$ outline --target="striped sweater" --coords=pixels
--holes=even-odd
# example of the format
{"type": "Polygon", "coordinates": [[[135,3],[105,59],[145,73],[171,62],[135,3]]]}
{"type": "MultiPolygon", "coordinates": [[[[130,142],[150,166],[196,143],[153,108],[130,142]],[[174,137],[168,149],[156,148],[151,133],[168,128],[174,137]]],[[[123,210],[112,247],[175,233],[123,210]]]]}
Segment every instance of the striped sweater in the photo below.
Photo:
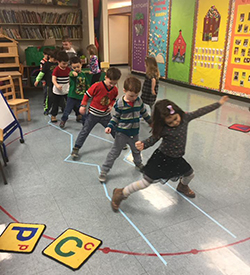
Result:
{"type": "Polygon", "coordinates": [[[122,98],[118,99],[114,107],[115,107],[115,113],[107,126],[113,129],[116,129],[117,132],[121,132],[128,136],[135,136],[139,134],[140,120],[140,114],[149,124],[151,123],[151,119],[145,108],[143,103],[140,97],[137,98],[134,102],[134,104],[132,108],[127,102],[126,103],[123,96],[122,98]]]}

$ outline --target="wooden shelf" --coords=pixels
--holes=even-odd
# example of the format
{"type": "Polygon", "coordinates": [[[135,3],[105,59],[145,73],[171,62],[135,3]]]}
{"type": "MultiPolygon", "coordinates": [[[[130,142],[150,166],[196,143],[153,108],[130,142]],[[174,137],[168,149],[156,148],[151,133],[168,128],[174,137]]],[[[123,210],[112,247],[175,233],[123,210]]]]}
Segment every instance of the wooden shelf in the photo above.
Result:
{"type": "Polygon", "coordinates": [[[33,7],[52,8],[57,9],[55,8],[68,9],[80,9],[80,6],[74,6],[60,5],[56,5],[40,4],[36,4],[20,3],[2,3],[2,5],[10,6],[14,7],[12,6],[22,6],[33,7]]]}
{"type": "Polygon", "coordinates": [[[15,25],[22,26],[36,26],[34,25],[41,26],[69,26],[67,27],[76,26],[81,26],[81,24],[65,24],[67,23],[62,24],[58,24],[42,23],[0,23],[1,26],[15,25]]]}
{"type": "MultiPolygon", "coordinates": [[[[17,41],[44,41],[44,39],[14,39],[17,41]]],[[[82,38],[70,38],[71,41],[78,41],[82,40],[82,38]]],[[[63,39],[54,39],[57,41],[61,41],[63,39]]]]}

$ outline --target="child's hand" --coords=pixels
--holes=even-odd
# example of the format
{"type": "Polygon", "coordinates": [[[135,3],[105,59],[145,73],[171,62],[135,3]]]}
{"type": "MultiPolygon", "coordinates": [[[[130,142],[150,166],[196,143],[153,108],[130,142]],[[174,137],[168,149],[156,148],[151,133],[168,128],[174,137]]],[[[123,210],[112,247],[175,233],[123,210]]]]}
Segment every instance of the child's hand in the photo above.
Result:
{"type": "Polygon", "coordinates": [[[73,76],[77,77],[78,75],[78,73],[74,71],[72,72],[73,76]]]}
{"type": "Polygon", "coordinates": [[[35,80],[34,85],[36,88],[39,82],[37,81],[36,82],[35,80]]]}
{"type": "Polygon", "coordinates": [[[57,84],[56,87],[58,90],[62,90],[62,86],[57,84]]]}
{"type": "Polygon", "coordinates": [[[112,108],[112,106],[108,106],[107,110],[110,112],[111,112],[112,108]]]}
{"type": "Polygon", "coordinates": [[[86,107],[80,106],[79,111],[80,114],[83,115],[86,113],[86,107]]]}
{"type": "Polygon", "coordinates": [[[229,98],[228,96],[223,96],[219,101],[219,102],[222,106],[227,100],[228,102],[229,98]]]}
{"type": "Polygon", "coordinates": [[[105,130],[105,131],[106,134],[110,134],[111,132],[111,128],[110,127],[106,127],[105,130]]]}
{"type": "Polygon", "coordinates": [[[144,148],[144,143],[140,141],[137,141],[135,144],[136,148],[140,151],[142,151],[144,148]]]}

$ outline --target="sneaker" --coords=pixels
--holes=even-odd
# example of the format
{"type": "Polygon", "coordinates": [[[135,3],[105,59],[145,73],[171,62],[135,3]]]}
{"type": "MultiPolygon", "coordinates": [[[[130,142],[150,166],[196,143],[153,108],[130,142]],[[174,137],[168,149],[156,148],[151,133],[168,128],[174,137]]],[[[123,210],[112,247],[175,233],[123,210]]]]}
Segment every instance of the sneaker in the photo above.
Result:
{"type": "Polygon", "coordinates": [[[62,121],[62,119],[59,125],[59,126],[62,130],[65,126],[66,121],[62,121]]]}
{"type": "Polygon", "coordinates": [[[56,116],[51,116],[51,121],[52,123],[56,123],[57,121],[57,120],[56,116]]]}
{"type": "Polygon", "coordinates": [[[49,114],[49,111],[48,110],[44,110],[44,113],[42,114],[47,115],[49,114]]]}
{"type": "Polygon", "coordinates": [[[191,198],[195,198],[195,193],[190,189],[188,185],[184,185],[180,182],[182,181],[180,181],[176,189],[178,192],[182,193],[186,196],[191,198]]]}
{"type": "Polygon", "coordinates": [[[75,147],[74,147],[71,153],[71,156],[73,160],[74,160],[79,157],[78,151],[79,153],[79,148],[75,147]]]}
{"type": "Polygon", "coordinates": [[[111,203],[112,210],[115,212],[117,212],[119,208],[121,201],[125,199],[125,196],[123,194],[123,188],[121,189],[115,188],[113,191],[113,195],[111,203]]]}
{"type": "Polygon", "coordinates": [[[127,150],[128,149],[128,145],[127,144],[121,149],[123,150],[127,150]]]}
{"type": "Polygon", "coordinates": [[[99,173],[99,178],[98,178],[101,183],[102,183],[106,182],[107,174],[107,172],[103,171],[101,171],[100,175],[99,173]]]}
{"type": "Polygon", "coordinates": [[[78,115],[76,118],[77,123],[78,122],[82,122],[82,115],[78,115]]]}
{"type": "Polygon", "coordinates": [[[144,166],[141,162],[140,164],[135,164],[136,169],[137,169],[141,172],[143,172],[144,166]]]}

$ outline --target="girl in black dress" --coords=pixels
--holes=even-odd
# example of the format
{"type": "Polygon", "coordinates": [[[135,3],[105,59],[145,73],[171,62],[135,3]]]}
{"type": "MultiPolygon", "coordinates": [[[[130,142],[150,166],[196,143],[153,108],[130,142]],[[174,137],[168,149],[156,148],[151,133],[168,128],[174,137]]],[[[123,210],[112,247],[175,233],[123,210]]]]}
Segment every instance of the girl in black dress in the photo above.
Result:
{"type": "Polygon", "coordinates": [[[153,153],[143,170],[143,179],[132,183],[121,189],[114,189],[111,205],[114,212],[118,211],[121,201],[126,198],[131,194],[147,187],[152,183],[160,180],[161,179],[176,181],[180,179],[177,187],[177,191],[183,193],[186,197],[195,198],[195,193],[190,189],[188,185],[194,176],[194,172],[191,166],[184,158],[187,134],[188,123],[192,120],[215,110],[225,103],[228,99],[228,96],[223,96],[218,102],[204,107],[192,112],[183,113],[184,111],[174,103],[166,99],[158,101],[155,105],[152,121],[152,136],[145,140],[136,142],[136,148],[140,151],[154,145],[159,139],[163,139],[160,145],[153,153]]]}
{"type": "Polygon", "coordinates": [[[147,56],[145,59],[146,73],[145,79],[143,84],[141,98],[144,104],[149,105],[152,114],[153,105],[155,104],[155,102],[157,97],[159,81],[159,77],[160,75],[157,63],[155,58],[151,56],[147,56]]]}

